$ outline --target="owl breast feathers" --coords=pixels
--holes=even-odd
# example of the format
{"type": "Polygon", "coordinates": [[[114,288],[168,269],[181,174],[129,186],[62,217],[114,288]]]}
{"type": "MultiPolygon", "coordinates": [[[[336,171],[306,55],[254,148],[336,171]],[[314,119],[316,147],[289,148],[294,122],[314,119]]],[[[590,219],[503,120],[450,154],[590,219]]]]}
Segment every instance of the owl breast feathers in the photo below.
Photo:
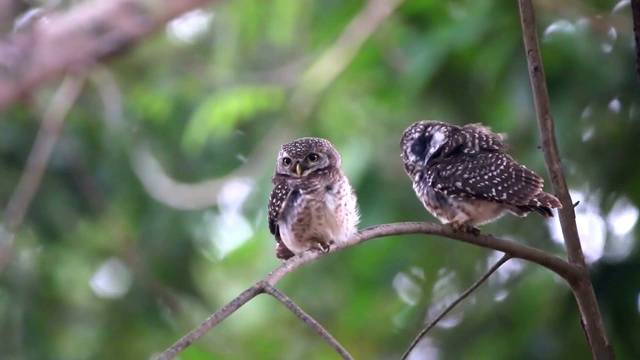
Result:
{"type": "Polygon", "coordinates": [[[535,212],[545,217],[553,217],[552,208],[560,208],[561,204],[555,197],[543,191],[543,179],[534,172],[519,164],[504,152],[506,147],[503,134],[493,133],[490,129],[479,124],[471,124],[460,127],[437,121],[425,120],[413,124],[403,132],[401,144],[404,169],[413,182],[413,188],[427,210],[444,223],[448,223],[459,229],[477,231],[476,226],[495,220],[506,212],[525,217],[529,212],[535,212]]]}
{"type": "Polygon", "coordinates": [[[312,248],[328,251],[331,244],[345,241],[356,232],[359,219],[356,197],[347,178],[342,171],[340,155],[328,140],[317,138],[303,138],[283,145],[279,153],[275,173],[272,179],[274,186],[269,200],[268,211],[269,228],[276,240],[276,256],[281,259],[286,259],[312,248]]]}

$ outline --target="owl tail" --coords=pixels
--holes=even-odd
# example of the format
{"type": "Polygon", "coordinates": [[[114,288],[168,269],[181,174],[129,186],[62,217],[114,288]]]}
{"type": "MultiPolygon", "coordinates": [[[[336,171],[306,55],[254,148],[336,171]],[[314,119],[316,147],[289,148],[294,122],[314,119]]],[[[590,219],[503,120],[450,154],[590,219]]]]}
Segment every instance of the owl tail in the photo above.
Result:
{"type": "Polygon", "coordinates": [[[535,212],[539,214],[544,217],[553,217],[552,208],[562,208],[560,201],[555,197],[547,193],[541,191],[532,199],[528,205],[522,205],[516,206],[516,210],[511,212],[519,216],[524,216],[530,212],[535,212]]]}

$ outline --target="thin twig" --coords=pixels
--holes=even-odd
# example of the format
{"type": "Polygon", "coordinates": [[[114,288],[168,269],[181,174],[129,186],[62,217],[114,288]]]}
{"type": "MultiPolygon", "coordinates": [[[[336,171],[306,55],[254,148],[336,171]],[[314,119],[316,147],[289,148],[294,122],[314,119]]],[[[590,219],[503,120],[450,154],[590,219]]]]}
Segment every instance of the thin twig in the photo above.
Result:
{"type": "Polygon", "coordinates": [[[575,213],[574,208],[563,171],[561,160],[555,137],[554,125],[536,29],[535,11],[531,0],[518,0],[525,48],[534,98],[538,124],[545,161],[555,193],[563,206],[559,211],[560,222],[563,234],[569,262],[575,266],[579,273],[579,281],[569,282],[579,307],[584,330],[594,358],[600,360],[607,360],[615,358],[613,351],[606,334],[596,298],[586,266],[575,219],[575,213]]]}
{"type": "Polygon", "coordinates": [[[400,360],[405,360],[421,339],[443,318],[456,306],[463,300],[466,298],[489,278],[502,265],[512,258],[509,254],[505,254],[489,269],[473,284],[466,290],[453,302],[448,306],[430,323],[418,334],[402,356],[400,360]]]}
{"type": "Polygon", "coordinates": [[[157,357],[155,360],[167,360],[172,359],[178,354],[204,335],[210,330],[223,320],[232,314],[246,303],[264,291],[263,283],[260,281],[255,284],[243,292],[209,317],[202,323],[179,340],[157,357]]]}
{"type": "Polygon", "coordinates": [[[319,57],[302,76],[298,88],[294,93],[291,100],[292,108],[298,119],[306,119],[312,112],[320,98],[320,96],[350,64],[364,44],[404,0],[370,0],[366,5],[349,23],[332,46],[319,57]]]}
{"type": "MultiPolygon", "coordinates": [[[[335,252],[340,250],[369,240],[395,235],[421,234],[436,235],[499,251],[509,255],[514,258],[520,258],[540,265],[552,271],[571,283],[579,280],[579,273],[577,268],[566,261],[542,251],[525,245],[483,234],[477,235],[457,231],[449,226],[433,223],[411,222],[378,225],[361,230],[346,242],[334,245],[330,248],[329,253],[335,252]]],[[[311,262],[324,255],[317,251],[307,251],[288,260],[275,269],[221,309],[212,315],[159,356],[155,360],[169,360],[205,334],[212,328],[262,291],[263,283],[273,286],[285,276],[297,268],[311,262]]]]}
{"type": "Polygon", "coordinates": [[[640,0],[631,0],[631,4],[633,23],[634,37],[635,41],[636,59],[636,75],[640,80],[640,0]]]}
{"type": "Polygon", "coordinates": [[[77,75],[67,74],[62,83],[53,97],[49,106],[44,113],[40,128],[37,134],[23,173],[16,188],[4,210],[4,218],[0,234],[0,274],[9,261],[15,233],[22,223],[41,182],[48,163],[58,139],[64,119],[79,95],[84,85],[85,75],[77,75]]]}
{"type": "Polygon", "coordinates": [[[267,283],[264,283],[264,292],[274,297],[278,300],[293,313],[312,328],[345,360],[353,360],[353,358],[341,344],[325,329],[314,319],[306,313],[290,299],[286,295],[267,283]]]}

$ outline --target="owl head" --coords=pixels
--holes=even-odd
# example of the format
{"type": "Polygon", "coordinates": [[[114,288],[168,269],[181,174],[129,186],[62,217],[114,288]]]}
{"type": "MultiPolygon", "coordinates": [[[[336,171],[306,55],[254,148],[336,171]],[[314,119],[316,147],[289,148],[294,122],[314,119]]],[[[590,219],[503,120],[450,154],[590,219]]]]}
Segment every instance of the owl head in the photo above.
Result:
{"type": "Polygon", "coordinates": [[[459,127],[442,122],[431,120],[424,120],[415,123],[408,127],[404,132],[401,139],[402,156],[406,172],[412,173],[416,169],[422,169],[432,157],[445,143],[451,131],[459,127]]]}
{"type": "Polygon", "coordinates": [[[334,168],[339,168],[341,165],[341,159],[339,154],[332,144],[327,140],[320,138],[305,137],[283,145],[279,151],[276,169],[276,173],[293,177],[304,177],[314,173],[318,174],[325,173],[334,168]]]}

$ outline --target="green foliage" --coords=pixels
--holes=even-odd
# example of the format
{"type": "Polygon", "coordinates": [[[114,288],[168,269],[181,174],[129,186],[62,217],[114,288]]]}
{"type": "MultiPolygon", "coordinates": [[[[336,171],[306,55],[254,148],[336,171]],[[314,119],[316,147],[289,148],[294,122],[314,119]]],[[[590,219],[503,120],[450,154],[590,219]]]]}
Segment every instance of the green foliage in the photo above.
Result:
{"type": "MultiPolygon", "coordinates": [[[[373,32],[344,70],[322,93],[306,93],[328,79],[319,72],[318,84],[306,73],[365,9],[366,1],[308,0],[235,0],[188,15],[202,27],[199,33],[173,24],[105,65],[117,87],[102,77],[93,77],[66,121],[41,187],[16,238],[10,265],[0,274],[0,359],[147,359],[164,349],[279,264],[266,223],[266,201],[279,144],[305,135],[329,138],[341,152],[345,169],[356,189],[362,215],[361,227],[397,221],[434,221],[416,199],[399,160],[399,136],[410,123],[423,119],[438,119],[459,124],[480,122],[508,135],[512,156],[545,176],[516,1],[405,1],[373,32]],[[149,149],[159,166],[137,161],[141,148],[149,149]],[[182,206],[187,199],[208,200],[205,208],[182,206]]],[[[575,199],[578,223],[604,319],[619,360],[640,358],[638,300],[640,292],[637,210],[640,205],[640,114],[628,2],[615,11],[609,1],[561,2],[536,1],[538,28],[564,170],[575,199]]],[[[327,256],[292,273],[277,286],[330,331],[358,359],[398,359],[421,327],[499,258],[500,254],[441,238],[422,236],[382,238],[327,256]]],[[[575,303],[567,286],[547,270],[513,259],[430,333],[417,359],[580,359],[590,357],[575,303]]],[[[179,356],[184,359],[336,359],[336,353],[311,330],[272,298],[260,295],[179,356]]],[[[30,100],[0,113],[0,200],[6,205],[23,171],[44,109],[54,91],[55,81],[30,100]]],[[[563,256],[563,245],[555,238],[557,219],[505,217],[482,230],[563,256]]]]}
{"type": "Polygon", "coordinates": [[[263,112],[269,112],[277,110],[283,106],[284,98],[284,90],[274,86],[246,86],[230,89],[224,89],[209,96],[196,108],[187,125],[183,139],[183,145],[188,152],[201,151],[208,139],[220,141],[226,137],[244,121],[248,121],[253,117],[263,112]]]}

